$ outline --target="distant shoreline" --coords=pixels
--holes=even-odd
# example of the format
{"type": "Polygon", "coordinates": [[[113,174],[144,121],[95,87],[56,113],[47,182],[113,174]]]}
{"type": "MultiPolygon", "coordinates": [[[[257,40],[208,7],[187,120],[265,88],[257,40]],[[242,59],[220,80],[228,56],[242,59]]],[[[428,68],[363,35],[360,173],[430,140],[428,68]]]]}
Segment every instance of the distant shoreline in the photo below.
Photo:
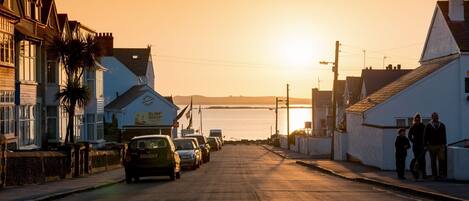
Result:
{"type": "MultiPolygon", "coordinates": [[[[274,110],[275,108],[276,107],[266,106],[210,106],[208,107],[202,107],[202,109],[210,109],[208,110],[217,109],[263,109],[274,110]]],[[[290,106],[290,109],[309,109],[312,107],[310,106],[290,106]]],[[[279,109],[286,109],[286,107],[284,105],[283,107],[279,107],[279,109]]],[[[198,107],[194,107],[193,109],[198,109],[198,107]]]]}

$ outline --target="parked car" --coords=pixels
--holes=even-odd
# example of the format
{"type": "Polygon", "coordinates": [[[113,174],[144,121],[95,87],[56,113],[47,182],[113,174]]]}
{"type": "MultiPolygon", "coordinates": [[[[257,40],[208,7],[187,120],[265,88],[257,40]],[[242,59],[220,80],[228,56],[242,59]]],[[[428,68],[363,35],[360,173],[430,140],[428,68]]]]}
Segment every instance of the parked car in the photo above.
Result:
{"type": "Polygon", "coordinates": [[[218,141],[220,145],[219,149],[221,150],[223,146],[223,144],[220,138],[219,137],[215,137],[217,141],[218,141]]]}
{"type": "Polygon", "coordinates": [[[180,159],[172,140],[169,136],[163,135],[145,135],[132,138],[129,142],[124,161],[126,183],[131,183],[133,178],[137,182],[141,177],[150,176],[161,176],[165,175],[169,176],[172,181],[173,180],[180,178],[181,172],[180,159]]]}
{"type": "Polygon", "coordinates": [[[178,138],[173,140],[176,147],[176,151],[179,155],[181,159],[181,165],[184,169],[184,167],[189,167],[193,169],[195,169],[199,168],[202,163],[202,157],[201,150],[197,144],[196,145],[197,140],[194,138],[178,138]]]}
{"type": "Polygon", "coordinates": [[[218,137],[221,141],[223,146],[224,142],[222,131],[222,129],[210,129],[209,134],[210,137],[218,137]]]}
{"type": "Polygon", "coordinates": [[[210,145],[209,145],[206,137],[202,135],[198,134],[190,134],[188,135],[183,136],[185,137],[196,138],[198,142],[200,149],[201,147],[202,153],[202,158],[204,163],[206,163],[210,161],[210,145]]]}
{"type": "Polygon", "coordinates": [[[217,137],[209,137],[207,138],[208,142],[209,143],[211,148],[216,151],[220,150],[221,146],[221,145],[216,138],[217,137]]]}

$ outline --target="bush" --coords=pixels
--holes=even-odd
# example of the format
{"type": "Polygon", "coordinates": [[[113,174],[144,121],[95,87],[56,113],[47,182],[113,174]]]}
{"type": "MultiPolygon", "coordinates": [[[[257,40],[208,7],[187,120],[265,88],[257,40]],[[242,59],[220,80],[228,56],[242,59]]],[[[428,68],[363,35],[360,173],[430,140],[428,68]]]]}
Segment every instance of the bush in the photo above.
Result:
{"type": "Polygon", "coordinates": [[[289,144],[295,144],[295,140],[296,136],[305,136],[307,135],[305,130],[303,129],[300,129],[293,131],[289,136],[288,140],[289,144]]]}

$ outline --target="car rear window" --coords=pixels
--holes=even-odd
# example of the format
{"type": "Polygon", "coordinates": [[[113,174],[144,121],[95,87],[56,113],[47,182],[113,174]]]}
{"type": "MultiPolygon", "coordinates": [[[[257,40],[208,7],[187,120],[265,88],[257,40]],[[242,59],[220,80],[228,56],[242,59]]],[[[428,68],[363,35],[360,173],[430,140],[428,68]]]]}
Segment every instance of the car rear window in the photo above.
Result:
{"type": "Polygon", "coordinates": [[[168,147],[168,143],[166,139],[153,138],[150,138],[146,139],[140,139],[134,140],[129,144],[129,148],[132,149],[151,149],[166,148],[168,147]]]}
{"type": "Polygon", "coordinates": [[[191,150],[196,148],[196,147],[193,141],[191,140],[175,140],[174,143],[176,147],[177,150],[191,150]]]}
{"type": "Polygon", "coordinates": [[[208,138],[208,141],[212,142],[216,142],[216,139],[212,138],[208,138]]]}

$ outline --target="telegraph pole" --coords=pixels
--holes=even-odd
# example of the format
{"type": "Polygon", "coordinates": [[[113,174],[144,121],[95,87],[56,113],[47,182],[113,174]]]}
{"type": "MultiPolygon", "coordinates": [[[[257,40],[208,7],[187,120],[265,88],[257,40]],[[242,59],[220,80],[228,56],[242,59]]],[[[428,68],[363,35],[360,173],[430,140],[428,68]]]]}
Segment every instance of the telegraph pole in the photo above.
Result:
{"type": "Polygon", "coordinates": [[[289,94],[289,84],[287,84],[287,98],[286,102],[287,110],[287,146],[289,151],[290,149],[289,137],[290,125],[290,118],[289,111],[290,107],[289,94]]]}
{"type": "Polygon", "coordinates": [[[334,154],[335,138],[336,122],[336,118],[337,104],[336,106],[337,99],[336,95],[337,87],[338,74],[339,62],[340,42],[336,40],[335,53],[335,60],[333,70],[334,74],[333,89],[332,95],[333,93],[332,102],[332,118],[333,120],[332,125],[331,144],[331,160],[334,160],[334,154]]]}
{"type": "Polygon", "coordinates": [[[275,137],[278,137],[278,133],[279,135],[278,130],[278,103],[279,99],[280,98],[276,97],[275,113],[275,133],[277,136],[275,137]]]}

